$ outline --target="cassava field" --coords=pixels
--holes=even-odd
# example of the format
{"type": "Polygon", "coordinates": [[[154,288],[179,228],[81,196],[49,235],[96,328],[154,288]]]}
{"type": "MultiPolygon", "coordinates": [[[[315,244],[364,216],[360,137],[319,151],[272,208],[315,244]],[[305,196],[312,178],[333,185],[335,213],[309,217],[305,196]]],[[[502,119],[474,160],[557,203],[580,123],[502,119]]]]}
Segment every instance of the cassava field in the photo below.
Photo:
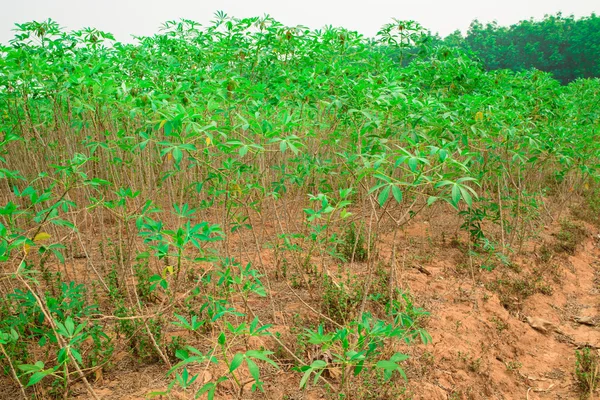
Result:
{"type": "Polygon", "coordinates": [[[600,80],[589,78],[563,85],[543,71],[486,71],[476,57],[436,42],[417,23],[393,21],[372,40],[342,28],[285,27],[270,18],[235,19],[218,12],[210,27],[185,20],[166,23],[160,33],[129,44],[115,42],[111,35],[94,29],[66,32],[53,22],[19,24],[15,39],[0,49],[0,399],[572,399],[593,397],[600,374],[600,244],[600,80]]]}

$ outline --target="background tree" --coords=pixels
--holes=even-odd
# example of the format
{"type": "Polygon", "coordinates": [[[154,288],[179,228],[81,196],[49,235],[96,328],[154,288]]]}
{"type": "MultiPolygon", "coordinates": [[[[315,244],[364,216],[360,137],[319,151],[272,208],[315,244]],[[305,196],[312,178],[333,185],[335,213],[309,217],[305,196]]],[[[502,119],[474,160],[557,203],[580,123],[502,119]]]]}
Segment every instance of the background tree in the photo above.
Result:
{"type": "Polygon", "coordinates": [[[594,14],[578,19],[573,16],[565,17],[560,14],[548,15],[541,21],[525,20],[509,27],[499,26],[496,22],[483,24],[476,20],[471,25],[465,38],[458,31],[443,39],[448,44],[460,47],[477,55],[488,70],[505,69],[520,71],[534,68],[551,73],[564,84],[576,79],[600,76],[600,18],[594,14]]]}

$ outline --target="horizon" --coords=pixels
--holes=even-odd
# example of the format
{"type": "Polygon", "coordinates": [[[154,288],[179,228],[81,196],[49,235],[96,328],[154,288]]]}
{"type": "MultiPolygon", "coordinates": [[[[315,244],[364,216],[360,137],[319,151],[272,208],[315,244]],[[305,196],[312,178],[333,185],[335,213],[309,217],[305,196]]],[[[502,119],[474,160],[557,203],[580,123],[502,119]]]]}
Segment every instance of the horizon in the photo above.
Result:
{"type": "Polygon", "coordinates": [[[376,0],[363,7],[349,7],[345,4],[343,14],[336,10],[337,1],[323,4],[315,0],[308,0],[299,5],[286,5],[268,0],[257,1],[252,4],[229,1],[216,2],[210,6],[195,4],[180,0],[173,0],[167,4],[153,0],[145,2],[138,0],[119,1],[111,0],[99,4],[72,0],[57,0],[51,3],[41,0],[33,0],[26,3],[10,4],[0,16],[0,43],[7,44],[14,36],[15,24],[34,21],[40,22],[52,19],[67,31],[91,27],[113,34],[118,42],[130,43],[135,41],[134,36],[151,36],[158,32],[162,23],[171,20],[189,19],[206,26],[217,11],[222,11],[229,15],[237,18],[258,17],[267,15],[287,26],[302,25],[314,30],[330,25],[356,31],[367,37],[374,37],[381,26],[392,21],[393,18],[416,21],[433,34],[445,37],[458,30],[464,35],[474,20],[484,24],[495,22],[502,26],[509,26],[524,20],[541,20],[547,15],[556,15],[560,13],[564,16],[585,17],[597,13],[598,7],[590,1],[574,0],[566,6],[557,0],[546,2],[537,0],[524,3],[513,0],[507,0],[501,4],[484,4],[470,0],[463,0],[450,4],[446,2],[428,1],[414,4],[376,0]],[[313,13],[313,9],[320,9],[322,13],[313,13]],[[432,13],[432,8],[439,12],[432,13]]]}

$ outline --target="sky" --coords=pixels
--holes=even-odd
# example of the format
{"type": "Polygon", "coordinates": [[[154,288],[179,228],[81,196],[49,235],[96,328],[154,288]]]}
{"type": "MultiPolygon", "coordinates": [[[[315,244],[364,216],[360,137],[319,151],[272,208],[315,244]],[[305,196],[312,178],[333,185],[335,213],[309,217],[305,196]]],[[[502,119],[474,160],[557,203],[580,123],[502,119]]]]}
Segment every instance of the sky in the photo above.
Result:
{"type": "Polygon", "coordinates": [[[434,33],[444,36],[458,29],[465,32],[474,18],[484,23],[495,21],[502,25],[509,25],[528,18],[541,19],[546,14],[561,12],[565,15],[585,16],[600,11],[600,0],[505,0],[501,1],[477,0],[398,0],[394,1],[376,0],[348,0],[344,1],[312,0],[210,0],[16,0],[3,0],[0,16],[0,43],[7,43],[14,35],[14,24],[30,21],[40,21],[52,18],[68,30],[94,27],[114,34],[117,40],[129,42],[133,40],[131,35],[151,35],[157,32],[161,24],[168,20],[186,18],[205,24],[209,22],[216,11],[220,10],[238,18],[269,15],[286,25],[303,25],[312,28],[320,28],[326,25],[340,26],[357,31],[367,36],[374,36],[380,27],[394,18],[416,21],[434,33]]]}

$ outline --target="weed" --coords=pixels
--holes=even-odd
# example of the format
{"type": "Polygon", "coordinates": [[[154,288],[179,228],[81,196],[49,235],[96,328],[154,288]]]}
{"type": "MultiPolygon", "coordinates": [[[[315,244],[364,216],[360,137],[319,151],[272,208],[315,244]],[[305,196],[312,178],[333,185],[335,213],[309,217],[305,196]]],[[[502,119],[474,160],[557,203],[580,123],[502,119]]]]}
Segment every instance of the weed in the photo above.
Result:
{"type": "Polygon", "coordinates": [[[521,367],[522,369],[522,363],[521,363],[517,361],[509,361],[505,363],[505,364],[507,371],[516,373],[517,372],[518,372],[521,367]]]}
{"type": "Polygon", "coordinates": [[[321,306],[324,313],[337,322],[344,323],[353,315],[362,298],[362,285],[351,280],[349,275],[345,281],[335,282],[330,276],[323,275],[323,290],[321,298],[321,306]]]}
{"type": "Polygon", "coordinates": [[[596,352],[587,347],[586,347],[581,350],[576,350],[575,354],[576,356],[575,377],[580,390],[591,398],[598,385],[598,380],[600,376],[600,358],[596,352]]]}
{"type": "Polygon", "coordinates": [[[176,362],[178,359],[176,355],[180,351],[186,348],[187,342],[186,338],[181,336],[172,336],[166,347],[166,353],[169,358],[171,362],[176,362]]]}
{"type": "Polygon", "coordinates": [[[405,399],[411,399],[406,382],[401,380],[395,381],[386,381],[385,374],[383,370],[374,370],[362,373],[349,390],[350,395],[339,394],[337,398],[346,398],[351,399],[358,398],[368,400],[405,399]]]}
{"type": "Polygon", "coordinates": [[[540,247],[539,251],[538,256],[541,262],[543,263],[547,263],[552,259],[553,253],[553,252],[549,245],[545,243],[540,247]]]}
{"type": "Polygon", "coordinates": [[[577,247],[582,243],[585,238],[587,233],[584,227],[567,220],[562,220],[560,223],[561,227],[560,231],[555,235],[556,239],[556,242],[554,246],[555,251],[559,253],[566,253],[571,255],[575,254],[577,247]]]}
{"type": "MultiPolygon", "coordinates": [[[[343,235],[337,245],[337,250],[346,261],[351,262],[355,261],[360,262],[366,262],[369,252],[362,226],[358,226],[352,221],[346,228],[343,235]]],[[[371,247],[373,247],[373,241],[371,241],[371,247]]]]}
{"type": "Polygon", "coordinates": [[[454,391],[448,395],[448,400],[462,400],[464,397],[463,393],[459,391],[454,391]]]}
{"type": "Polygon", "coordinates": [[[584,187],[582,195],[583,198],[580,204],[577,205],[572,208],[572,215],[581,221],[593,224],[598,227],[600,227],[600,185],[592,183],[592,184],[587,183],[584,187]]]}
{"type": "Polygon", "coordinates": [[[482,359],[481,357],[475,359],[471,354],[458,351],[457,356],[460,361],[466,365],[468,370],[477,374],[480,370],[482,359]]]}
{"type": "Polygon", "coordinates": [[[539,293],[547,295],[551,295],[553,291],[552,287],[547,283],[541,275],[537,274],[532,274],[522,278],[510,278],[500,279],[486,283],[486,288],[499,294],[500,303],[508,310],[514,312],[521,310],[524,300],[534,294],[539,293]]]}
{"type": "Polygon", "coordinates": [[[137,283],[136,284],[136,289],[140,300],[148,302],[153,299],[150,280],[151,274],[150,270],[148,266],[148,262],[138,262],[133,266],[137,283]]]}
{"type": "Polygon", "coordinates": [[[490,322],[492,322],[495,326],[498,333],[500,333],[507,329],[508,329],[508,324],[503,320],[498,317],[494,316],[490,318],[490,322]]]}

